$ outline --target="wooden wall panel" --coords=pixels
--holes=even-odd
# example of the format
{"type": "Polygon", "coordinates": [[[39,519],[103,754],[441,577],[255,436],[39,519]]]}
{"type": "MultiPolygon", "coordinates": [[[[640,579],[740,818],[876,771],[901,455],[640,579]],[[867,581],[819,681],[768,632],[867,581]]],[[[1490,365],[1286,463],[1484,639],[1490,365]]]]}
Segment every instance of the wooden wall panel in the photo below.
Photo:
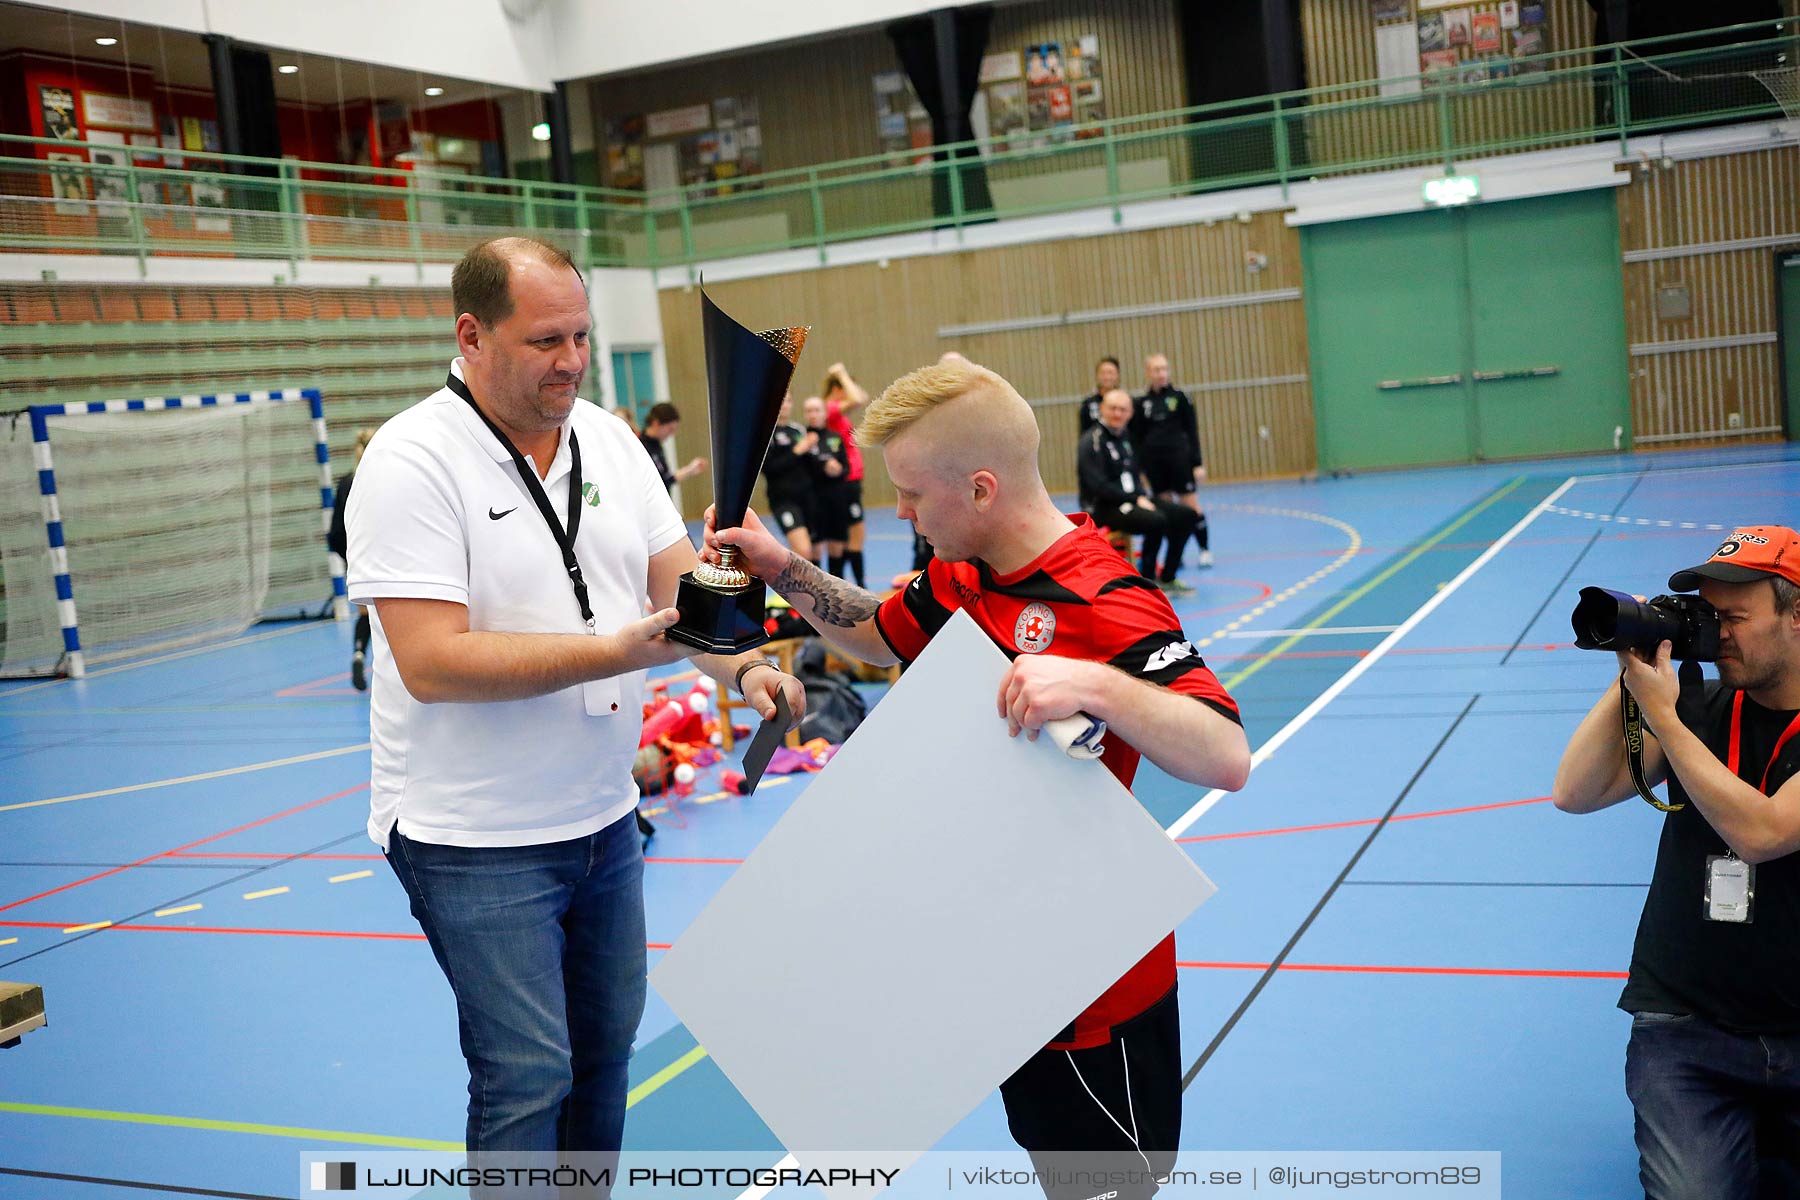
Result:
{"type": "MultiPolygon", "coordinates": [[[[1043,435],[1042,470],[1053,491],[1073,491],[1076,402],[1091,390],[1093,364],[1108,353],[1122,360],[1126,386],[1141,391],[1144,355],[1167,353],[1177,384],[1190,392],[1199,410],[1210,477],[1218,480],[1301,474],[1314,468],[1315,455],[1297,233],[1272,213],[1251,220],[1136,232],[855,265],[712,285],[708,293],[739,320],[761,327],[800,320],[814,324],[794,389],[796,400],[814,392],[829,363],[844,360],[873,394],[899,375],[953,349],[1002,373],[1036,406],[1043,435]],[[1210,309],[1113,317],[1019,330],[953,333],[953,326],[1208,299],[1240,300],[1274,292],[1282,298],[1210,309]],[[1267,255],[1266,269],[1247,271],[1246,251],[1267,255]]],[[[685,414],[678,438],[681,456],[709,454],[697,291],[675,288],[661,294],[671,392],[685,414]]],[[[875,454],[867,462],[865,496],[871,504],[892,503],[892,492],[875,454]]],[[[685,497],[692,517],[705,507],[702,492],[685,497]]]]}
{"type": "MultiPolygon", "coordinates": [[[[765,48],[697,63],[661,67],[591,81],[587,92],[603,161],[607,119],[708,102],[721,97],[755,97],[761,121],[764,169],[770,172],[880,154],[873,80],[875,74],[902,69],[888,35],[879,27],[792,46],[765,48]]],[[[1099,38],[1104,101],[1109,118],[1175,109],[1184,103],[1183,62],[1173,0],[1120,0],[1100,6],[1069,0],[1037,0],[997,7],[989,38],[989,50],[1009,50],[1044,41],[1068,42],[1090,33],[1099,38]]],[[[866,228],[930,218],[931,190],[923,177],[914,185],[899,181],[833,186],[823,196],[828,227],[866,228]]],[[[784,218],[789,233],[798,237],[813,227],[810,197],[798,194],[733,204],[732,217],[784,218]]],[[[1154,140],[1127,149],[1122,160],[1168,157],[1172,180],[1184,177],[1184,145],[1154,140]]],[[[996,180],[1041,176],[1043,165],[996,163],[991,167],[996,180]]],[[[1103,167],[1102,153],[1075,151],[1058,159],[1062,170],[1103,167]]]]}
{"type": "Polygon", "coordinates": [[[1800,247],[1800,158],[1790,146],[1767,151],[1647,166],[1618,195],[1629,338],[1632,346],[1632,389],[1635,435],[1654,445],[1777,438],[1783,422],[1776,328],[1774,258],[1779,246],[1800,247]],[[1691,312],[1686,317],[1658,315],[1658,294],[1666,289],[1673,295],[1684,289],[1691,312]],[[1670,344],[1703,339],[1725,339],[1753,344],[1721,345],[1656,353],[1670,344]],[[1648,252],[1686,251],[1665,257],[1644,258],[1648,252]],[[1752,239],[1767,244],[1735,245],[1752,239]]]}

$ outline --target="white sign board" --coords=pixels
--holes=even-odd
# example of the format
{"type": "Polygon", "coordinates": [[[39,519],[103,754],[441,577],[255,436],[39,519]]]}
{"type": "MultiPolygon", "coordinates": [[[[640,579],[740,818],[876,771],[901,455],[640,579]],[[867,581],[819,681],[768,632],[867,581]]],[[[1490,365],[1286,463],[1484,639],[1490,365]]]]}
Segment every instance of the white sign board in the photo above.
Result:
{"type": "Polygon", "coordinates": [[[1073,760],[1046,739],[1009,738],[995,700],[1008,660],[966,614],[956,615],[659,963],[650,981],[802,1168],[851,1151],[900,1168],[924,1152],[1213,893],[1215,887],[1100,762],[1073,760]]]}

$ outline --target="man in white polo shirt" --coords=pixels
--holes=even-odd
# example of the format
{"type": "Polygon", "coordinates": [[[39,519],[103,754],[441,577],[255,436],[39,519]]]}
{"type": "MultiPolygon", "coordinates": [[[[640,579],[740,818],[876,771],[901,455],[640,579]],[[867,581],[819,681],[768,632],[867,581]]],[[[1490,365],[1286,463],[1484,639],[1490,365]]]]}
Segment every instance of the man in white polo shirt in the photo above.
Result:
{"type": "MultiPolygon", "coordinates": [[[[352,599],[375,610],[370,836],[383,847],[457,999],[461,1046],[470,1068],[468,1151],[617,1151],[621,1141],[629,1054],[645,1001],[646,958],[641,856],[631,770],[639,739],[644,672],[695,653],[665,638],[678,579],[699,561],[668,494],[630,429],[576,394],[589,360],[590,319],[584,283],[565,252],[530,238],[502,238],[472,248],[452,274],[458,348],[446,387],[389,421],[367,447],[348,514],[352,599]]],[[[780,691],[797,717],[805,702],[799,683],[758,656],[696,655],[694,664],[772,717],[780,691]]]]}

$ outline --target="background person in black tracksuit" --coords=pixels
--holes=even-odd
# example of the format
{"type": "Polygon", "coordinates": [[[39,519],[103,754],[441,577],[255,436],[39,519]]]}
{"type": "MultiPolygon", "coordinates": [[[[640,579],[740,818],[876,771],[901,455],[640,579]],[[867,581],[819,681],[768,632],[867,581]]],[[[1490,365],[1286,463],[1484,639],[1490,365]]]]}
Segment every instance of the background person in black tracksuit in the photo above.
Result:
{"type": "Polygon", "coordinates": [[[1175,578],[1180,555],[1198,520],[1197,514],[1178,503],[1151,497],[1147,492],[1128,430],[1133,402],[1123,389],[1116,389],[1105,396],[1100,409],[1100,422],[1080,437],[1077,460],[1081,504],[1098,525],[1117,531],[1143,535],[1138,570],[1168,591],[1187,592],[1193,589],[1175,578]],[[1157,566],[1157,553],[1166,538],[1168,544],[1160,572],[1157,566]]]}
{"type": "Polygon", "coordinates": [[[843,569],[851,520],[852,498],[848,483],[850,473],[847,444],[842,436],[827,427],[827,406],[821,397],[813,396],[804,400],[803,411],[809,432],[816,435],[816,443],[807,458],[812,484],[809,524],[816,551],[822,541],[829,571],[835,575],[843,569]]]}
{"type": "MultiPolygon", "coordinates": [[[[1130,427],[1150,490],[1162,499],[1179,502],[1195,513],[1201,567],[1212,566],[1207,525],[1198,501],[1197,484],[1205,478],[1195,409],[1187,394],[1171,386],[1168,361],[1162,354],[1152,354],[1145,359],[1146,393],[1137,400],[1130,427]]],[[[1177,557],[1172,569],[1179,569],[1180,563],[1177,557]]]]}
{"type": "Polygon", "coordinates": [[[665,487],[671,488],[677,483],[706,470],[706,460],[697,456],[679,468],[670,469],[664,450],[664,440],[674,436],[680,422],[680,415],[674,404],[662,402],[652,406],[646,414],[640,440],[657,469],[665,487]]]}
{"type": "Polygon", "coordinates": [[[794,552],[809,561],[817,561],[811,533],[812,478],[810,460],[818,442],[818,434],[792,422],[792,396],[784,396],[776,425],[762,470],[766,488],[768,512],[794,552]]]}
{"type": "Polygon", "coordinates": [[[1121,376],[1119,360],[1111,356],[1101,358],[1095,368],[1095,391],[1082,401],[1078,416],[1079,425],[1078,434],[1084,434],[1098,422],[1100,405],[1106,393],[1119,387],[1121,376]]]}
{"type": "MultiPolygon", "coordinates": [[[[345,514],[357,464],[375,432],[375,427],[366,427],[357,432],[352,469],[334,483],[334,504],[330,527],[327,534],[328,549],[346,563],[345,572],[347,577],[347,531],[345,514]]],[[[367,653],[371,638],[370,619],[366,608],[358,605],[358,614],[354,629],[351,674],[353,685],[359,691],[367,690],[367,653]]]]}

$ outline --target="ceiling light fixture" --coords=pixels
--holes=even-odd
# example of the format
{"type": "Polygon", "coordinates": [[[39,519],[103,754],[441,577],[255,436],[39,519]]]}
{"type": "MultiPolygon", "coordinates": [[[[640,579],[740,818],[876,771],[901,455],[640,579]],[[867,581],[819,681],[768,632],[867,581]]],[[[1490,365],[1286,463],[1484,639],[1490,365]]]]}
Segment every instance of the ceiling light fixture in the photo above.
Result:
{"type": "Polygon", "coordinates": [[[290,75],[297,74],[299,70],[299,66],[292,64],[282,64],[277,68],[279,73],[285,75],[290,75]]]}
{"type": "Polygon", "coordinates": [[[444,88],[437,86],[424,88],[424,94],[428,97],[436,97],[444,94],[444,88]]]}
{"type": "Polygon", "coordinates": [[[110,47],[116,45],[119,40],[115,37],[109,37],[103,36],[95,38],[95,43],[100,46],[105,47],[110,47]]]}

